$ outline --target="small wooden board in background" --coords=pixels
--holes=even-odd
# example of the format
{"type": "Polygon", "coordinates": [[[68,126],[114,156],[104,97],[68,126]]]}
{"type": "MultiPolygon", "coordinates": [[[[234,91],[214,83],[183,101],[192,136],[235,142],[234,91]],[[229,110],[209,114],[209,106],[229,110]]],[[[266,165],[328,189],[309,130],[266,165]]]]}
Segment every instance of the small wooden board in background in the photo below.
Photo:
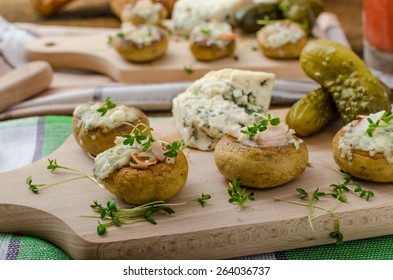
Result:
{"type": "MultiPolygon", "coordinates": [[[[280,187],[264,190],[255,190],[255,201],[247,202],[245,208],[238,213],[236,205],[228,203],[227,182],[215,167],[213,153],[194,150],[189,151],[189,175],[186,187],[170,202],[183,201],[198,197],[203,193],[209,193],[212,197],[203,209],[198,203],[173,208],[177,212],[172,216],[157,215],[157,226],[144,222],[116,227],[110,227],[104,236],[96,235],[97,219],[80,217],[81,214],[95,214],[89,207],[95,199],[103,205],[114,195],[99,188],[89,180],[81,180],[42,190],[37,195],[29,191],[25,182],[27,177],[32,176],[34,183],[48,183],[70,178],[69,173],[60,171],[52,174],[46,169],[48,162],[46,158],[25,167],[0,175],[0,232],[10,232],[39,237],[49,241],[63,249],[74,259],[221,259],[330,243],[335,241],[328,236],[335,229],[335,221],[332,216],[316,210],[315,214],[321,216],[314,220],[314,230],[311,229],[307,219],[307,207],[276,201],[275,197],[301,202],[295,191],[299,186],[312,193],[318,186],[323,191],[327,191],[330,184],[342,181],[342,177],[324,165],[326,163],[336,169],[331,152],[330,144],[333,136],[340,126],[339,122],[313,136],[304,139],[308,147],[312,165],[297,179],[280,187]]],[[[340,203],[331,198],[322,198],[318,203],[334,210],[340,218],[342,232],[345,240],[351,240],[393,234],[393,184],[381,184],[361,182],[362,186],[375,192],[375,197],[368,202],[354,195],[348,194],[348,203],[340,203]]],[[[91,173],[93,160],[85,154],[70,135],[68,140],[48,158],[56,159],[59,164],[79,169],[91,173]]],[[[178,139],[177,130],[172,119],[152,122],[157,138],[169,140],[178,139]]],[[[286,115],[286,110],[271,111],[271,113],[282,117],[286,115]]],[[[120,206],[125,203],[120,200],[116,200],[120,206]]]]}
{"type": "Polygon", "coordinates": [[[109,35],[114,34],[107,35],[48,37],[44,37],[34,40],[26,45],[27,59],[32,60],[43,60],[48,62],[55,68],[69,68],[89,70],[106,75],[119,82],[150,83],[185,81],[193,81],[210,71],[225,68],[232,68],[270,72],[275,73],[277,77],[296,78],[307,78],[297,60],[276,60],[265,57],[258,48],[254,37],[239,36],[235,53],[238,59],[230,57],[210,62],[204,62],[196,61],[189,49],[188,42],[183,39],[171,40],[166,54],[162,59],[146,64],[138,64],[124,61],[115,50],[107,44],[109,35]],[[191,75],[185,71],[183,67],[191,67],[194,71],[191,75]]]}

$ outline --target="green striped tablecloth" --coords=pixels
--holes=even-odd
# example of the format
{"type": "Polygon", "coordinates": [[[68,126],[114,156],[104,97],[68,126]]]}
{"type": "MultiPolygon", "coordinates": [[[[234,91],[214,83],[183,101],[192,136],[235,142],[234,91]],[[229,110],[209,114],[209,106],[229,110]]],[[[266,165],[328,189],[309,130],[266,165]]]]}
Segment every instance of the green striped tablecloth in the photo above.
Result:
{"type": "MultiPolygon", "coordinates": [[[[0,122],[0,172],[4,172],[27,165],[51,153],[64,142],[71,132],[71,117],[67,116],[47,116],[45,117],[33,117],[0,122]]],[[[334,244],[291,250],[259,255],[242,257],[236,259],[262,259],[323,260],[393,260],[393,236],[382,237],[346,242],[342,245],[338,246],[334,244]]],[[[27,236],[22,236],[6,233],[0,233],[0,259],[39,260],[63,260],[72,259],[63,250],[46,241],[27,236]]],[[[0,184],[0,194],[1,192],[1,182],[0,184]]]]}

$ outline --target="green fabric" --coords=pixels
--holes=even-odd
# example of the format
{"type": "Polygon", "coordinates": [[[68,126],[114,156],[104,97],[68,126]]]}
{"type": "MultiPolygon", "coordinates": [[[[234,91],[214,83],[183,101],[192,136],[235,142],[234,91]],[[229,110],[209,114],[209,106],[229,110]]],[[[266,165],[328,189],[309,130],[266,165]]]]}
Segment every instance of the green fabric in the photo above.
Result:
{"type": "Polygon", "coordinates": [[[44,145],[43,150],[43,157],[48,155],[55,151],[58,147],[62,145],[67,138],[72,132],[72,117],[68,116],[47,116],[45,119],[44,145]]]}
{"type": "Polygon", "coordinates": [[[341,245],[331,244],[299,249],[285,251],[286,258],[292,260],[393,260],[393,236],[390,235],[381,237],[366,239],[351,241],[346,241],[341,245]]]}
{"type": "Polygon", "coordinates": [[[20,247],[18,255],[18,260],[67,260],[72,259],[65,252],[50,243],[34,237],[22,236],[21,241],[20,247]]]}

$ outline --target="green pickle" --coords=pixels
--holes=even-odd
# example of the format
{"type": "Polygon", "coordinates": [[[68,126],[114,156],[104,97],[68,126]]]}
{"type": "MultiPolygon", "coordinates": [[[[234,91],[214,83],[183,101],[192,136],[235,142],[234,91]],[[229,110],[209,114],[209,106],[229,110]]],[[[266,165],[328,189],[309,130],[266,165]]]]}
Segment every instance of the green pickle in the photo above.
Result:
{"type": "Polygon", "coordinates": [[[313,91],[312,91],[292,105],[286,116],[286,122],[290,128],[295,129],[296,135],[304,137],[318,132],[330,122],[338,117],[338,113],[334,103],[329,94],[324,88],[319,88],[313,91]]]}
{"type": "Polygon", "coordinates": [[[282,12],[284,17],[293,21],[303,24],[307,24],[308,29],[311,30],[314,24],[316,19],[319,15],[324,9],[323,2],[320,0],[279,0],[279,7],[282,12]]]}
{"type": "Polygon", "coordinates": [[[277,3],[255,3],[246,6],[238,10],[235,15],[236,24],[242,32],[247,33],[255,33],[265,25],[257,23],[258,20],[267,20],[265,21],[273,20],[282,19],[281,11],[279,9],[277,3]]]}
{"type": "Polygon", "coordinates": [[[303,49],[300,55],[300,64],[305,73],[327,90],[334,101],[339,113],[340,117],[345,124],[350,122],[355,119],[357,115],[366,115],[384,110],[390,113],[391,111],[390,91],[384,84],[374,77],[361,58],[348,48],[332,41],[319,39],[309,42],[303,49]]]}

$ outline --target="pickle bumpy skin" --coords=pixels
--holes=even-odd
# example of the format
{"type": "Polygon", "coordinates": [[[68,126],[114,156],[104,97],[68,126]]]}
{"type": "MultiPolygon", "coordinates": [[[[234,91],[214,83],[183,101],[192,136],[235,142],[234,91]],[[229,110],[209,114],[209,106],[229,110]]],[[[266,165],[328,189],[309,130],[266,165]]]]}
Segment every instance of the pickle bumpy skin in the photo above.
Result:
{"type": "Polygon", "coordinates": [[[390,113],[391,109],[390,93],[388,89],[384,84],[374,77],[361,58],[360,58],[350,49],[340,44],[326,40],[315,40],[308,43],[303,49],[300,55],[300,65],[307,75],[318,83],[329,92],[335,103],[341,118],[344,123],[348,123],[356,118],[357,115],[366,115],[384,110],[390,113]]]}

